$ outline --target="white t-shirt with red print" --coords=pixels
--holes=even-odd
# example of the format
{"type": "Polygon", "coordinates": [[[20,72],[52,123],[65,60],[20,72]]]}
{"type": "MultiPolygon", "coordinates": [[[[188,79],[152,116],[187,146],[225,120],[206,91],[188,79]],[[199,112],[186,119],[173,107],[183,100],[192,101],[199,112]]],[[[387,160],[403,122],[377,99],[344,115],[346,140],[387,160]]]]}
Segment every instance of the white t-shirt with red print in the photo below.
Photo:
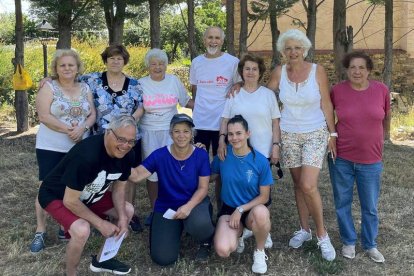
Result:
{"type": "Polygon", "coordinates": [[[197,86],[196,98],[193,113],[193,120],[196,128],[203,130],[212,130],[217,131],[220,127],[220,118],[222,114],[226,100],[226,94],[233,84],[241,80],[237,71],[239,59],[224,52],[220,57],[214,58],[207,58],[203,55],[196,57],[192,62],[190,70],[190,83],[197,86]]]}

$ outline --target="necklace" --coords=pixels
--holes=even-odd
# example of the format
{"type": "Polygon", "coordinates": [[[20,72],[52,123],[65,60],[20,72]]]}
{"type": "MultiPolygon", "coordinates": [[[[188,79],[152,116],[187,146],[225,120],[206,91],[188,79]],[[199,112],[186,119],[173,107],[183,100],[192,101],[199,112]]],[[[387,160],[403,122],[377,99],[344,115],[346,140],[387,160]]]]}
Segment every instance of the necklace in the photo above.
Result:
{"type": "Polygon", "coordinates": [[[177,161],[178,163],[181,171],[184,169],[186,164],[184,163],[186,163],[185,159],[183,163],[181,163],[178,159],[177,161]]]}
{"type": "Polygon", "coordinates": [[[171,152],[172,154],[174,159],[176,160],[181,171],[185,168],[187,159],[189,154],[190,153],[186,153],[184,158],[186,159],[182,160],[179,160],[177,159],[178,155],[176,150],[173,146],[172,144],[171,146],[171,152]]]}
{"type": "Polygon", "coordinates": [[[244,155],[239,155],[235,154],[234,150],[232,147],[232,152],[235,157],[242,163],[244,163],[244,158],[250,153],[248,153],[244,155]]]}

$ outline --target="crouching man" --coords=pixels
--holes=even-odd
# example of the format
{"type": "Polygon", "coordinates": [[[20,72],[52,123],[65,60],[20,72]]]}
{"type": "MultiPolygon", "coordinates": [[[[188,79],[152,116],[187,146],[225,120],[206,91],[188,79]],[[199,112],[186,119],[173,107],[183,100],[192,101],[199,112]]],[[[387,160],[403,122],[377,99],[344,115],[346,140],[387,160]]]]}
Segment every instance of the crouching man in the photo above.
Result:
{"type": "MultiPolygon", "coordinates": [[[[39,190],[39,203],[70,235],[70,240],[66,247],[66,275],[77,275],[77,270],[84,247],[89,237],[91,225],[97,229],[105,238],[113,236],[117,237],[128,231],[128,224],[134,212],[133,206],[125,200],[126,181],[130,175],[134,157],[130,151],[135,144],[136,122],[132,116],[121,116],[111,122],[105,134],[90,137],[78,143],[69,151],[65,157],[45,179],[39,190]],[[107,189],[112,185],[112,192],[107,189]],[[104,218],[111,217],[111,222],[104,218]]],[[[97,260],[97,256],[93,256],[90,269],[95,272],[111,272],[117,274],[126,274],[132,271],[130,267],[115,259],[111,259],[100,263],[97,260]]]]}

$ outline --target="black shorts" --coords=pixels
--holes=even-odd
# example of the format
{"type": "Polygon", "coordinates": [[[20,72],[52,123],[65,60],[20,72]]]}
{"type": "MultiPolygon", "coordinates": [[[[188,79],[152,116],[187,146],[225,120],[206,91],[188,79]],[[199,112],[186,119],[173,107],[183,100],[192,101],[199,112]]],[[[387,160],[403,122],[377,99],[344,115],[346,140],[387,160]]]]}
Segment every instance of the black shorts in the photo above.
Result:
{"type": "Polygon", "coordinates": [[[36,149],[36,155],[38,164],[39,172],[39,181],[43,181],[49,172],[51,172],[55,167],[63,158],[66,154],[67,153],[40,149],[36,149]]]}
{"type": "Polygon", "coordinates": [[[199,143],[197,142],[203,143],[206,147],[207,152],[209,152],[210,148],[211,145],[212,149],[213,156],[217,155],[218,146],[219,142],[219,131],[207,130],[202,130],[196,129],[195,143],[199,143]]]}
{"type": "MultiPolygon", "coordinates": [[[[227,205],[223,202],[222,206],[218,214],[218,218],[224,215],[232,215],[236,208],[232,207],[227,205]]],[[[250,211],[251,210],[243,212],[243,213],[240,220],[244,227],[247,228],[246,221],[247,217],[250,212],[250,211]]]]}

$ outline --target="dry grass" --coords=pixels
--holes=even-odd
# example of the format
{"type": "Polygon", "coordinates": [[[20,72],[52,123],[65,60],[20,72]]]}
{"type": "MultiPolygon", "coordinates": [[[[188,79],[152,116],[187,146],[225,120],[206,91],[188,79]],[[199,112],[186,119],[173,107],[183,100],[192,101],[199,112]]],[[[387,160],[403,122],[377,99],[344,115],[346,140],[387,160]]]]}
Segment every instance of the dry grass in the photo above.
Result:
{"type": "MultiPolygon", "coordinates": [[[[322,261],[314,243],[310,243],[303,249],[295,250],[288,248],[287,243],[291,235],[298,228],[298,219],[293,195],[291,178],[287,175],[272,191],[273,202],[271,206],[273,248],[267,251],[269,257],[268,266],[268,275],[312,275],[334,273],[344,275],[414,275],[414,240],[413,191],[414,143],[397,142],[400,144],[388,144],[385,148],[385,167],[379,211],[381,220],[378,244],[386,259],[385,264],[375,264],[362,252],[358,244],[356,258],[351,261],[338,256],[336,261],[332,264],[322,261]]],[[[62,275],[64,270],[64,255],[65,245],[57,240],[57,224],[49,220],[48,228],[47,249],[35,256],[30,254],[28,247],[32,239],[35,228],[34,199],[37,192],[37,167],[34,146],[36,128],[18,136],[3,124],[0,130],[0,168],[2,175],[0,182],[2,189],[0,196],[1,207],[0,212],[0,259],[1,275],[62,275]]],[[[251,275],[253,240],[248,240],[244,254],[234,254],[227,260],[220,259],[213,253],[208,264],[199,264],[192,261],[197,247],[189,237],[183,237],[182,257],[174,267],[162,268],[152,263],[149,256],[148,227],[143,233],[130,235],[123,245],[119,257],[133,266],[132,275],[251,275]]],[[[326,226],[339,255],[341,244],[339,238],[332,200],[332,192],[325,166],[320,177],[320,189],[324,204],[326,226]]],[[[103,240],[98,236],[93,236],[87,243],[80,266],[80,275],[94,275],[88,268],[90,260],[89,256],[95,253],[103,240]]],[[[142,218],[149,210],[149,204],[143,184],[138,189],[139,210],[142,218]]],[[[360,219],[358,213],[359,205],[356,200],[354,207],[357,223],[360,219]]]]}

